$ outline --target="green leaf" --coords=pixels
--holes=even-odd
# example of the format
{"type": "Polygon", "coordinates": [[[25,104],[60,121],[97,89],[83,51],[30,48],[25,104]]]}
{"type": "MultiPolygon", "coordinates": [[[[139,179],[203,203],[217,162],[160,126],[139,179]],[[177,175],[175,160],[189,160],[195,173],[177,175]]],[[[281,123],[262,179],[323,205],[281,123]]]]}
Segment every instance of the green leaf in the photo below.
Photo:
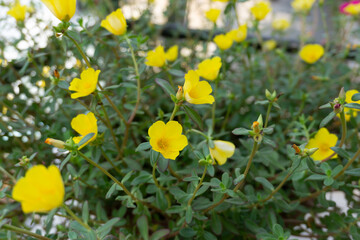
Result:
{"type": "Polygon", "coordinates": [[[195,236],[197,232],[191,228],[187,227],[180,230],[180,235],[183,237],[190,238],[195,236]]]}
{"type": "Polygon", "coordinates": [[[88,134],[82,138],[78,144],[77,144],[79,147],[88,142],[95,134],[96,133],[90,133],[88,134]]]}
{"type": "Polygon", "coordinates": [[[71,158],[71,153],[66,156],[66,157],[61,163],[59,168],[60,170],[61,171],[67,162],[69,162],[71,158]]]}
{"type": "Polygon", "coordinates": [[[174,76],[183,78],[185,74],[183,71],[175,69],[169,69],[168,72],[172,75],[174,76]]]}
{"type": "Polygon", "coordinates": [[[108,199],[110,198],[115,191],[116,189],[117,184],[115,182],[110,188],[106,194],[105,198],[108,199]]]}
{"type": "Polygon", "coordinates": [[[190,224],[192,220],[193,215],[193,211],[191,205],[188,205],[186,210],[185,219],[187,224],[190,224]]]}
{"type": "Polygon", "coordinates": [[[351,100],[354,101],[359,101],[360,99],[360,93],[357,93],[353,95],[351,100]]]}
{"type": "Polygon", "coordinates": [[[356,103],[349,103],[344,106],[348,108],[356,109],[360,110],[360,104],[356,103]]]}
{"type": "Polygon", "coordinates": [[[330,149],[331,149],[335,152],[340,156],[348,160],[351,158],[348,152],[343,149],[344,148],[334,147],[330,147],[330,149]]]}
{"type": "Polygon", "coordinates": [[[272,191],[273,189],[274,191],[274,187],[266,178],[262,177],[256,177],[255,180],[256,181],[260,183],[266,188],[272,191]]]}
{"type": "Polygon", "coordinates": [[[197,124],[200,129],[203,129],[203,122],[199,114],[194,110],[188,106],[186,105],[182,105],[186,113],[189,117],[191,119],[197,124]]]}
{"type": "Polygon", "coordinates": [[[249,135],[249,130],[244,128],[237,128],[235,129],[231,132],[235,135],[249,135]]]}
{"type": "Polygon", "coordinates": [[[85,223],[88,223],[89,216],[89,212],[88,201],[85,201],[83,205],[82,212],[82,218],[85,223]]]}
{"type": "Polygon", "coordinates": [[[164,237],[166,237],[170,232],[170,230],[168,229],[161,229],[159,230],[158,230],[151,235],[150,240],[157,240],[164,239],[164,237]]]}
{"type": "Polygon", "coordinates": [[[161,155],[158,160],[158,170],[161,172],[165,172],[167,170],[169,163],[170,160],[168,159],[166,159],[161,155]]]}
{"type": "Polygon", "coordinates": [[[317,173],[322,174],[323,172],[317,167],[316,166],[313,160],[309,158],[306,158],[306,162],[309,169],[311,171],[314,173],[317,173]]]}
{"type": "Polygon", "coordinates": [[[138,218],[137,223],[136,223],[139,230],[140,234],[142,237],[142,239],[147,240],[149,239],[148,230],[148,221],[146,216],[144,215],[142,215],[142,216],[138,218]]]}
{"type": "Polygon", "coordinates": [[[345,174],[348,175],[353,176],[360,177],[360,168],[357,168],[353,169],[345,171],[345,174]]]}
{"type": "Polygon", "coordinates": [[[327,178],[327,176],[318,174],[314,174],[310,176],[306,179],[306,181],[311,180],[323,180],[327,178]]]}
{"type": "Polygon", "coordinates": [[[156,78],[155,81],[164,91],[170,95],[170,96],[175,94],[175,92],[171,85],[170,85],[168,81],[158,78],[156,78]]]}
{"type": "Polygon", "coordinates": [[[334,111],[331,112],[322,120],[320,124],[320,128],[324,127],[324,126],[330,122],[336,115],[334,111]]]}
{"type": "Polygon", "coordinates": [[[168,205],[167,199],[166,199],[165,195],[161,189],[157,189],[155,197],[155,202],[158,207],[163,210],[167,209],[168,205]]]}
{"type": "Polygon", "coordinates": [[[331,108],[331,104],[330,103],[326,103],[326,104],[320,106],[319,109],[331,108]]]}
{"type": "Polygon", "coordinates": [[[214,211],[212,213],[211,221],[211,225],[210,223],[212,231],[217,235],[220,235],[222,231],[222,225],[220,215],[214,211]]]}
{"type": "Polygon", "coordinates": [[[58,81],[60,82],[56,85],[59,87],[63,89],[64,89],[68,90],[69,86],[70,86],[68,82],[66,81],[58,81]]]}
{"type": "Polygon", "coordinates": [[[324,185],[327,186],[329,186],[333,184],[334,183],[334,179],[331,177],[327,177],[324,181],[324,185]]]}
{"type": "Polygon", "coordinates": [[[151,146],[149,142],[145,142],[140,144],[139,144],[135,151],[136,152],[143,151],[147,150],[151,148],[151,146]]]}
{"type": "Polygon", "coordinates": [[[114,218],[108,221],[97,229],[96,232],[98,236],[100,239],[104,239],[109,232],[110,232],[113,227],[120,219],[121,218],[114,218]]]}

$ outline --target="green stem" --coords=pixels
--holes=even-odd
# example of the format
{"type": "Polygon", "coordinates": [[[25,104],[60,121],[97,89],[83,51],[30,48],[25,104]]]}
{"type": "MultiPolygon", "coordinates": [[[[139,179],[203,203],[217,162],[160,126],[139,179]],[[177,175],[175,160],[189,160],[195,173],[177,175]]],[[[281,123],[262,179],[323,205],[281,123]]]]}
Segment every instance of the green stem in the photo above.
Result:
{"type": "Polygon", "coordinates": [[[271,102],[270,101],[267,109],[267,111],[265,121],[264,128],[266,128],[267,127],[270,114],[273,103],[271,102]]]}
{"type": "Polygon", "coordinates": [[[152,173],[152,177],[156,186],[160,189],[165,190],[165,188],[161,186],[157,180],[156,175],[156,171],[157,163],[160,153],[159,153],[156,161],[153,165],[152,173]]]}
{"type": "MultiPolygon", "coordinates": [[[[212,128],[214,131],[215,125],[216,105],[216,100],[215,100],[212,105],[212,128]]],[[[219,76],[215,81],[215,87],[213,93],[214,98],[216,99],[216,95],[218,87],[219,81],[219,76]]],[[[225,65],[224,63],[223,65],[225,65]]]]}
{"type": "Polygon", "coordinates": [[[198,134],[202,136],[207,140],[210,138],[205,134],[202,132],[195,129],[191,129],[187,131],[189,132],[193,132],[198,134]]]}
{"type": "Polygon", "coordinates": [[[172,121],[173,120],[181,105],[181,103],[179,104],[180,103],[175,103],[173,111],[171,116],[169,120],[170,121],[172,121]]]}
{"type": "MultiPolygon", "coordinates": [[[[109,118],[106,110],[103,104],[102,104],[101,105],[102,109],[106,120],[107,122],[106,126],[107,125],[109,129],[115,145],[117,150],[118,150],[119,154],[121,150],[119,145],[118,144],[115,133],[114,132],[114,131],[109,118]]],[[[100,100],[101,104],[102,102],[100,98],[100,100]]]]}
{"type": "Polygon", "coordinates": [[[51,239],[40,235],[29,231],[28,230],[13,226],[8,224],[5,224],[1,226],[0,229],[4,229],[17,233],[26,235],[31,236],[38,239],[43,240],[51,240],[51,239]]]}
{"type": "Polygon", "coordinates": [[[122,175],[122,173],[120,169],[116,167],[116,166],[106,154],[102,147],[100,145],[100,149],[102,153],[102,154],[106,160],[106,161],[110,163],[111,165],[115,170],[117,172],[121,175],[122,175]]]}
{"type": "Polygon", "coordinates": [[[62,204],[62,206],[71,217],[75,220],[81,225],[88,230],[92,230],[91,229],[88,224],[84,223],[80,218],[75,215],[69,207],[64,204],[62,204]]]}
{"type": "Polygon", "coordinates": [[[191,206],[192,201],[195,199],[196,194],[200,188],[202,184],[206,174],[207,170],[207,165],[205,165],[204,171],[201,178],[199,183],[196,188],[193,194],[191,200],[190,198],[187,204],[189,206],[191,206]]]}
{"type": "Polygon", "coordinates": [[[67,32],[63,32],[65,33],[63,35],[69,38],[74,44],[78,50],[85,61],[89,69],[90,67],[91,69],[91,65],[87,57],[80,46],[74,38],[73,39],[70,35],[69,36],[67,32]]]}
{"type": "Polygon", "coordinates": [[[4,172],[2,173],[7,176],[11,179],[14,184],[16,183],[16,181],[15,177],[10,174],[7,170],[0,166],[0,172],[4,172]]]}

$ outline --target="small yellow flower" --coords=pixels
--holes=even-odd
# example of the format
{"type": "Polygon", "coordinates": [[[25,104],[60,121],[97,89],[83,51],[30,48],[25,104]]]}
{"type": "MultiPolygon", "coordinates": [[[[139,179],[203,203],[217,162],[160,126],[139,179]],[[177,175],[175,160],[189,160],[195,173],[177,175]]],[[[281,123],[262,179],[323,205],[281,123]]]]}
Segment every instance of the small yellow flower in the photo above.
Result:
{"type": "Polygon", "coordinates": [[[284,31],[288,29],[290,25],[290,22],[286,19],[277,19],[273,21],[272,24],[273,29],[279,31],[284,31]]]}
{"type": "Polygon", "coordinates": [[[210,152],[210,154],[213,160],[216,160],[219,165],[223,165],[227,160],[227,158],[229,158],[233,156],[235,150],[235,146],[233,143],[226,141],[216,140],[212,142],[214,143],[214,148],[209,148],[210,152]]]}
{"type": "Polygon", "coordinates": [[[85,146],[89,143],[95,140],[97,136],[98,130],[97,124],[97,120],[92,112],[90,112],[85,115],[86,114],[80,114],[73,118],[71,122],[71,126],[75,131],[81,135],[81,136],[77,137],[73,137],[73,141],[77,144],[81,141],[82,138],[91,133],[94,133],[94,136],[85,143],[79,147],[79,149],[83,148],[85,146]]]}
{"type": "Polygon", "coordinates": [[[215,101],[214,97],[210,95],[212,91],[211,85],[208,82],[204,81],[199,81],[199,76],[194,70],[190,70],[185,76],[185,81],[183,89],[184,90],[184,94],[186,101],[192,104],[211,104],[215,101]]]}
{"type": "Polygon", "coordinates": [[[40,88],[45,88],[46,86],[46,82],[44,80],[40,80],[36,82],[36,85],[40,88]]]}
{"type": "MultiPolygon", "coordinates": [[[[357,112],[360,111],[360,110],[356,109],[352,109],[345,107],[344,110],[345,115],[345,119],[346,121],[350,121],[351,117],[355,118],[357,116],[357,112]]],[[[345,98],[346,103],[356,103],[360,104],[360,100],[358,101],[354,101],[352,100],[352,96],[357,93],[358,93],[358,91],[353,89],[354,90],[348,90],[346,93],[346,100],[345,98]]],[[[340,114],[338,114],[337,115],[340,119],[340,114]]]]}
{"type": "Polygon", "coordinates": [[[263,20],[271,10],[271,8],[269,2],[263,1],[261,1],[259,2],[253,6],[250,10],[255,19],[259,21],[263,20]]]}
{"type": "Polygon", "coordinates": [[[175,45],[171,47],[166,51],[165,56],[166,60],[170,61],[171,62],[175,61],[177,59],[178,55],[178,45],[175,45]]]}
{"type": "Polygon", "coordinates": [[[76,92],[71,94],[71,98],[74,99],[81,97],[87,96],[94,92],[98,81],[98,77],[100,73],[100,70],[95,71],[93,68],[88,68],[81,73],[81,79],[78,78],[74,78],[70,84],[69,89],[70,90],[76,92]]]}
{"type": "Polygon", "coordinates": [[[18,2],[6,13],[9,15],[15,18],[17,22],[18,21],[24,21],[26,15],[27,7],[26,5],[22,5],[18,2]]]}
{"type": "Polygon", "coordinates": [[[125,34],[127,29],[127,25],[126,20],[123,14],[121,9],[120,8],[118,9],[107,16],[105,20],[102,20],[101,25],[101,27],[103,27],[113,34],[116,35],[121,35],[125,34]]]}
{"type": "Polygon", "coordinates": [[[4,106],[2,108],[2,114],[5,115],[7,114],[8,108],[4,106]]]}
{"type": "Polygon", "coordinates": [[[146,60],[145,64],[149,66],[158,67],[163,67],[166,63],[166,58],[163,46],[160,45],[156,47],[155,50],[149,51],[147,54],[146,60]]]}
{"type": "Polygon", "coordinates": [[[205,12],[206,18],[214,23],[216,23],[217,20],[221,12],[221,10],[219,9],[215,9],[213,8],[205,12]]]}
{"type": "Polygon", "coordinates": [[[31,168],[26,172],[25,176],[18,180],[14,187],[12,194],[13,199],[20,202],[24,213],[39,212],[48,212],[53,209],[61,206],[63,203],[65,192],[63,181],[59,170],[56,166],[52,165],[47,168],[42,165],[36,165],[31,168]]]}
{"type": "MultiPolygon", "coordinates": [[[[334,154],[334,151],[329,148],[332,147],[336,146],[337,140],[338,142],[338,137],[334,134],[330,134],[328,130],[325,128],[321,128],[316,134],[314,138],[310,139],[310,140],[306,146],[307,149],[315,148],[319,148],[312,156],[312,158],[316,161],[322,160],[334,154]]],[[[336,153],[332,158],[336,158],[337,157],[336,153]]]]}
{"type": "Polygon", "coordinates": [[[212,81],[216,79],[217,78],[222,65],[221,58],[217,56],[211,59],[207,59],[201,62],[198,66],[198,70],[195,71],[200,75],[198,76],[200,76],[208,80],[210,80],[212,81]]]}
{"type": "Polygon", "coordinates": [[[310,10],[315,2],[315,0],[294,0],[291,4],[294,10],[297,12],[305,11],[305,12],[310,10]]]}
{"type": "Polygon", "coordinates": [[[164,158],[168,159],[175,160],[181,150],[182,150],[188,145],[188,141],[186,136],[182,134],[182,126],[176,121],[170,121],[166,124],[162,121],[156,121],[148,130],[148,134],[150,138],[150,144],[153,150],[162,154],[164,158]]]}
{"type": "Polygon", "coordinates": [[[350,2],[346,3],[340,7],[340,11],[346,14],[351,15],[358,15],[360,12],[360,2],[356,1],[352,1],[354,2],[350,2]]]}
{"type": "Polygon", "coordinates": [[[50,66],[44,66],[42,70],[42,73],[43,77],[48,78],[50,75],[50,70],[51,70],[50,66]]]}
{"type": "Polygon", "coordinates": [[[68,21],[72,18],[75,13],[76,9],[76,0],[41,0],[47,7],[59,20],[64,21],[68,21]]]}
{"type": "Polygon", "coordinates": [[[230,34],[221,34],[216,36],[215,36],[213,40],[215,43],[221,50],[225,50],[229,49],[232,45],[233,44],[233,40],[230,34]]]}
{"type": "Polygon", "coordinates": [[[269,41],[265,41],[263,47],[265,51],[271,51],[275,49],[277,45],[277,42],[274,40],[267,40],[269,41]]]}
{"type": "Polygon", "coordinates": [[[232,30],[228,33],[230,37],[231,37],[233,41],[238,42],[238,43],[244,41],[246,39],[247,35],[247,25],[245,24],[243,25],[242,25],[237,29],[232,30]]]}
{"type": "Polygon", "coordinates": [[[324,54],[324,49],[321,45],[317,44],[307,44],[300,50],[299,55],[303,61],[304,61],[309,64],[312,64],[318,61],[324,54]]]}

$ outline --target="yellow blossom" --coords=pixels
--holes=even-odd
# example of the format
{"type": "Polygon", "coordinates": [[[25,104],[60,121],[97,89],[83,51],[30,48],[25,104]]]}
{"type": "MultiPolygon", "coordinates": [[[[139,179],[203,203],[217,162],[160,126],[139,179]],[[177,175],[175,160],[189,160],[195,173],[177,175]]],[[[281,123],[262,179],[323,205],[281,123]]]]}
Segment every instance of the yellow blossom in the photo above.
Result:
{"type": "MultiPolygon", "coordinates": [[[[335,153],[334,151],[329,148],[331,147],[335,147],[338,140],[338,137],[334,134],[330,134],[328,130],[325,128],[321,128],[316,134],[314,138],[310,139],[310,140],[306,146],[307,149],[315,148],[319,148],[318,149],[311,157],[316,161],[322,160],[327,158],[331,156],[331,155],[335,153]]],[[[336,158],[337,157],[336,153],[332,158],[336,158]]]]}
{"type": "Polygon", "coordinates": [[[232,39],[234,41],[239,43],[245,40],[247,36],[247,25],[245,24],[243,25],[242,25],[237,29],[231,30],[228,34],[232,39]]]}
{"type": "Polygon", "coordinates": [[[63,181],[59,170],[56,166],[52,165],[47,168],[42,165],[36,165],[31,168],[26,172],[25,176],[18,180],[14,187],[12,194],[13,199],[20,202],[24,213],[39,212],[48,212],[53,209],[61,206],[63,203],[65,192],[63,181]]]}
{"type": "Polygon", "coordinates": [[[294,0],[291,4],[294,10],[297,12],[305,11],[309,11],[312,7],[315,2],[315,0],[294,0]]]}
{"type": "Polygon", "coordinates": [[[27,7],[26,5],[22,5],[18,2],[6,13],[9,15],[15,18],[17,22],[18,21],[24,21],[26,15],[27,7]]]}
{"type": "Polygon", "coordinates": [[[79,149],[83,148],[86,145],[91,142],[95,140],[97,136],[98,130],[97,124],[97,120],[92,112],[90,112],[85,115],[86,114],[80,114],[73,118],[71,122],[71,126],[75,131],[81,135],[81,136],[77,137],[73,137],[73,141],[77,144],[81,141],[82,138],[91,133],[94,133],[94,136],[85,143],[79,147],[79,149]]]}
{"type": "Polygon", "coordinates": [[[177,59],[178,55],[178,45],[175,45],[171,47],[166,51],[165,56],[166,60],[170,61],[171,62],[175,61],[177,59]]]}
{"type": "Polygon", "coordinates": [[[215,36],[213,40],[216,44],[221,50],[225,50],[229,49],[232,45],[233,43],[233,39],[232,39],[230,34],[222,34],[215,36]]]}
{"type": "Polygon", "coordinates": [[[200,76],[208,80],[210,80],[212,81],[216,79],[217,78],[222,65],[221,58],[217,56],[211,59],[207,59],[203,61],[198,65],[198,69],[196,71],[199,75],[200,76]]]}
{"type": "Polygon", "coordinates": [[[259,21],[263,20],[271,10],[271,8],[269,2],[263,1],[261,1],[259,2],[253,6],[250,10],[255,19],[259,21]]]}
{"type": "Polygon", "coordinates": [[[277,42],[274,40],[267,40],[269,41],[265,41],[263,47],[265,51],[271,51],[275,49],[277,45],[277,42]]]}
{"type": "Polygon", "coordinates": [[[324,49],[321,45],[317,44],[307,44],[300,50],[299,54],[302,60],[306,62],[307,63],[312,64],[319,60],[324,54],[324,49]]]}
{"type": "Polygon", "coordinates": [[[211,85],[208,82],[204,81],[199,81],[199,76],[194,70],[190,70],[185,76],[185,81],[183,89],[185,98],[187,102],[194,104],[211,104],[215,101],[214,97],[210,95],[212,91],[211,85]]]}
{"type": "Polygon", "coordinates": [[[8,108],[4,106],[3,106],[2,110],[2,114],[5,115],[7,114],[8,108]]]}
{"type": "MultiPolygon", "coordinates": [[[[355,117],[354,118],[357,116],[357,112],[360,111],[360,110],[356,109],[352,109],[350,108],[344,107],[345,119],[346,121],[350,121],[351,117],[355,117]]],[[[354,90],[348,90],[346,93],[346,100],[345,98],[346,103],[356,103],[360,104],[360,100],[358,101],[353,101],[352,98],[353,95],[359,93],[357,90],[353,89],[354,90]]],[[[338,114],[337,115],[340,119],[340,114],[338,114]]]]}
{"type": "Polygon", "coordinates": [[[219,165],[223,165],[227,160],[227,158],[229,158],[233,156],[235,150],[235,146],[233,143],[226,141],[216,140],[212,142],[214,143],[214,148],[209,148],[210,152],[210,154],[213,160],[216,160],[219,165]]]}
{"type": "Polygon", "coordinates": [[[277,19],[273,21],[272,24],[273,29],[277,30],[278,31],[284,31],[288,29],[290,25],[290,22],[286,19],[277,19]]]}
{"type": "Polygon", "coordinates": [[[50,70],[51,70],[50,66],[44,66],[42,70],[42,73],[43,77],[48,78],[50,75],[50,70]]]}
{"type": "Polygon", "coordinates": [[[155,50],[149,51],[147,54],[146,60],[145,64],[149,66],[158,67],[163,67],[166,63],[166,58],[163,46],[160,45],[156,47],[155,50]]]}
{"type": "Polygon", "coordinates": [[[219,9],[215,9],[213,8],[205,12],[206,18],[214,23],[216,23],[217,20],[221,12],[221,10],[219,9]]]}
{"type": "Polygon", "coordinates": [[[88,68],[81,73],[81,79],[77,78],[74,78],[70,84],[69,89],[70,90],[76,92],[71,94],[71,98],[75,99],[81,97],[87,96],[94,92],[98,81],[98,77],[100,73],[100,70],[95,71],[93,68],[88,68]]]}
{"type": "Polygon", "coordinates": [[[351,15],[358,15],[360,12],[360,2],[348,2],[350,3],[346,3],[340,7],[340,11],[346,14],[351,15]]]}
{"type": "Polygon", "coordinates": [[[76,0],[41,0],[47,7],[59,20],[64,21],[68,21],[72,18],[75,13],[76,9],[76,0]]]}
{"type": "Polygon", "coordinates": [[[116,35],[121,35],[125,34],[127,29],[127,25],[126,20],[123,14],[121,9],[120,8],[118,9],[107,16],[105,20],[102,20],[101,25],[101,27],[103,27],[113,34],[116,35]]]}
{"type": "Polygon", "coordinates": [[[36,82],[36,85],[40,88],[45,88],[46,86],[46,82],[44,80],[40,80],[36,82]]]}
{"type": "Polygon", "coordinates": [[[188,141],[186,136],[182,134],[182,126],[176,121],[170,121],[166,124],[162,121],[156,121],[148,130],[148,134],[150,138],[150,144],[153,150],[162,154],[164,158],[168,159],[175,160],[181,150],[182,150],[188,145],[188,141]]]}

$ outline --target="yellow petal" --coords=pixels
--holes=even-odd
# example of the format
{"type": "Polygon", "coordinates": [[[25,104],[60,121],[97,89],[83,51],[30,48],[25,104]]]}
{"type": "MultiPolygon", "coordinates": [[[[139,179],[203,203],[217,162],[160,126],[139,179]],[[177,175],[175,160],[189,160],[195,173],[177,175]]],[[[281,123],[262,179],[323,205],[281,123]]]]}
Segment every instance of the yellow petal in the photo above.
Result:
{"type": "Polygon", "coordinates": [[[172,62],[176,60],[178,56],[178,45],[175,45],[170,48],[168,50],[165,54],[166,60],[170,61],[172,62]]]}
{"type": "Polygon", "coordinates": [[[148,134],[151,140],[153,138],[158,138],[162,136],[165,128],[165,123],[162,121],[158,121],[154,123],[148,130],[148,134]]]}
{"type": "Polygon", "coordinates": [[[42,1],[55,16],[60,20],[68,21],[72,18],[75,13],[76,9],[76,0],[42,0],[42,1]]]}

